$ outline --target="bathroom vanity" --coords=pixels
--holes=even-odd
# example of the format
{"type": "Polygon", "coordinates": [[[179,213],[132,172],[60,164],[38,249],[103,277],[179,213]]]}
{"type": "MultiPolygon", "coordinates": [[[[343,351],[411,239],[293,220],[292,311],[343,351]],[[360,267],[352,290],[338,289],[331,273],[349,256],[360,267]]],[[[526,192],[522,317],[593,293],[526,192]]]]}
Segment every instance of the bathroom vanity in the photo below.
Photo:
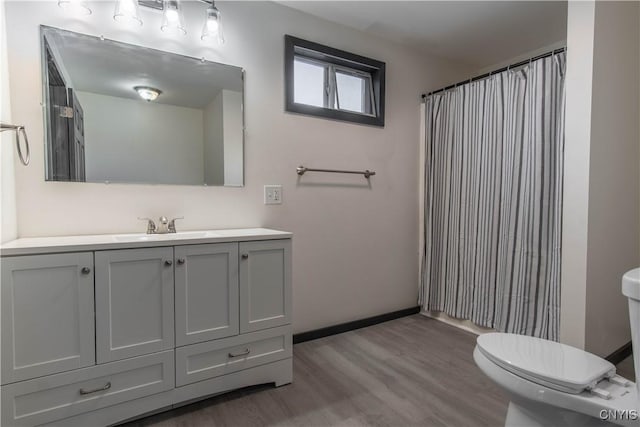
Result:
{"type": "Polygon", "coordinates": [[[292,382],[291,287],[291,233],[266,229],[239,229],[186,232],[167,235],[147,235],[143,234],[31,238],[20,239],[1,245],[1,379],[2,425],[29,426],[53,423],[79,426],[112,424],[147,413],[177,406],[212,395],[255,384],[272,383],[278,386],[292,382]]]}

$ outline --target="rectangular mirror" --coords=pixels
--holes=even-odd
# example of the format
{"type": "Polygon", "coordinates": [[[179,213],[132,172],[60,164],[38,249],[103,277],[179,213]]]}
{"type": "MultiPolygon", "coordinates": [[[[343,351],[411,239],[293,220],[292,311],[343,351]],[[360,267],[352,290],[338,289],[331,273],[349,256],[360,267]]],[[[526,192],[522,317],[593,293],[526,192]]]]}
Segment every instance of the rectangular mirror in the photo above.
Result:
{"type": "Polygon", "coordinates": [[[183,185],[242,186],[244,182],[243,160],[244,130],[243,106],[244,92],[244,73],[242,68],[198,59],[48,27],[41,26],[45,126],[46,180],[53,181],[170,184],[183,185]]]}

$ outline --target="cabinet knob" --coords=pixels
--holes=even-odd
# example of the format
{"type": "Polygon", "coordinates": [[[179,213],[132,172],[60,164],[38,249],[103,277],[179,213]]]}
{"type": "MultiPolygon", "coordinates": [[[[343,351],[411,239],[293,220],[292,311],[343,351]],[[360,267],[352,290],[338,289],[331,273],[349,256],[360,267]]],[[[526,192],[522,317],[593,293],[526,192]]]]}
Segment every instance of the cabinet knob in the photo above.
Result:
{"type": "Polygon", "coordinates": [[[185,259],[183,258],[178,258],[177,261],[178,264],[181,265],[185,264],[185,259]]]}
{"type": "Polygon", "coordinates": [[[164,260],[164,264],[167,266],[170,266],[174,263],[170,260],[166,260],[165,262],[164,260]]]}
{"type": "Polygon", "coordinates": [[[245,253],[244,252],[241,256],[242,259],[247,259],[249,258],[249,254],[245,253]]]}
{"type": "Polygon", "coordinates": [[[91,268],[87,267],[83,267],[81,270],[81,273],[84,274],[89,274],[91,272],[91,268]]]}

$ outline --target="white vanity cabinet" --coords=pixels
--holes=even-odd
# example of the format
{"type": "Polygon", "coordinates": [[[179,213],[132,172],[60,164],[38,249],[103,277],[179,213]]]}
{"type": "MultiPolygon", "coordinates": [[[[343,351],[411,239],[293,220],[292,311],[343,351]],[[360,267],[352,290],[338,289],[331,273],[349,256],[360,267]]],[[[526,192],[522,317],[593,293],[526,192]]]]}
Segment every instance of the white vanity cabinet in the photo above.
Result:
{"type": "Polygon", "coordinates": [[[2,385],[14,382],[88,366],[95,364],[94,319],[93,252],[25,256],[2,258],[1,265],[2,379],[2,385]]]}
{"type": "Polygon", "coordinates": [[[291,233],[265,229],[243,229],[155,237],[133,235],[129,243],[122,241],[122,235],[58,238],[20,239],[1,246],[2,287],[1,316],[2,350],[1,425],[31,426],[48,424],[76,426],[113,424],[150,412],[170,408],[237,388],[263,383],[288,384],[292,379],[291,288],[291,233]]]}
{"type": "Polygon", "coordinates": [[[241,256],[240,265],[240,330],[244,333],[289,324],[291,320],[291,240],[273,241],[241,242],[239,246],[241,256]]]}
{"type": "Polygon", "coordinates": [[[100,251],[95,253],[96,336],[97,362],[104,363],[174,348],[174,289],[173,248],[169,247],[134,249],[100,251]]]}
{"type": "Polygon", "coordinates": [[[182,346],[239,334],[238,250],[238,243],[220,243],[204,245],[187,245],[175,247],[175,312],[176,346],[182,346]]]}
{"type": "Polygon", "coordinates": [[[176,248],[176,259],[184,262],[176,267],[176,327],[184,321],[186,325],[193,319],[208,319],[205,327],[195,328],[196,333],[189,334],[190,328],[186,327],[188,342],[183,337],[180,341],[192,344],[176,349],[176,385],[181,386],[215,378],[234,372],[271,362],[292,357],[292,340],[290,327],[291,309],[291,239],[241,242],[234,247],[210,247],[176,248]],[[200,254],[204,257],[201,266],[191,274],[196,258],[192,261],[184,253],[200,254]],[[212,341],[206,338],[215,333],[214,338],[226,338],[212,341]],[[209,327],[202,337],[197,331],[209,327]],[[226,304],[234,310],[233,315],[225,308],[226,304]],[[233,319],[233,326],[227,325],[229,317],[233,319]],[[195,290],[194,295],[189,297],[191,287],[195,290]]]}

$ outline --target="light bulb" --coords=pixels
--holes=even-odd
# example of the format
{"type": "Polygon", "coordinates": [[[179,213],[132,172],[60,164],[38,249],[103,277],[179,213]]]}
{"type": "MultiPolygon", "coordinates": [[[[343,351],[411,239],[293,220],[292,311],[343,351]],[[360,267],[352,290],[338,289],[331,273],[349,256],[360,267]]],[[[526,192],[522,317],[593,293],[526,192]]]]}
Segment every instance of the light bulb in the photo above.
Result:
{"type": "Polygon", "coordinates": [[[93,12],[89,7],[86,0],[58,0],[58,7],[71,11],[73,13],[84,15],[89,15],[93,12]]]}
{"type": "Polygon", "coordinates": [[[139,15],[138,10],[138,4],[137,0],[118,0],[115,10],[114,15],[114,20],[121,22],[135,23],[136,24],[141,25],[143,24],[142,20],[139,15]]]}
{"type": "Polygon", "coordinates": [[[163,32],[172,33],[186,34],[186,30],[179,0],[163,0],[164,9],[163,18],[161,29],[163,32]]]}
{"type": "Polygon", "coordinates": [[[210,32],[217,32],[219,27],[218,21],[216,20],[207,20],[207,28],[209,31],[210,32]]]}
{"type": "Polygon", "coordinates": [[[223,35],[221,19],[221,15],[218,9],[213,5],[206,10],[206,20],[202,31],[201,38],[203,41],[214,40],[219,44],[224,44],[225,40],[223,35]]]}
{"type": "Polygon", "coordinates": [[[175,10],[167,10],[166,15],[168,21],[173,24],[173,23],[177,22],[179,17],[177,11],[175,10]]]}
{"type": "Polygon", "coordinates": [[[148,102],[156,100],[162,92],[158,89],[152,87],[144,86],[135,86],[134,89],[142,99],[148,102]]]}

